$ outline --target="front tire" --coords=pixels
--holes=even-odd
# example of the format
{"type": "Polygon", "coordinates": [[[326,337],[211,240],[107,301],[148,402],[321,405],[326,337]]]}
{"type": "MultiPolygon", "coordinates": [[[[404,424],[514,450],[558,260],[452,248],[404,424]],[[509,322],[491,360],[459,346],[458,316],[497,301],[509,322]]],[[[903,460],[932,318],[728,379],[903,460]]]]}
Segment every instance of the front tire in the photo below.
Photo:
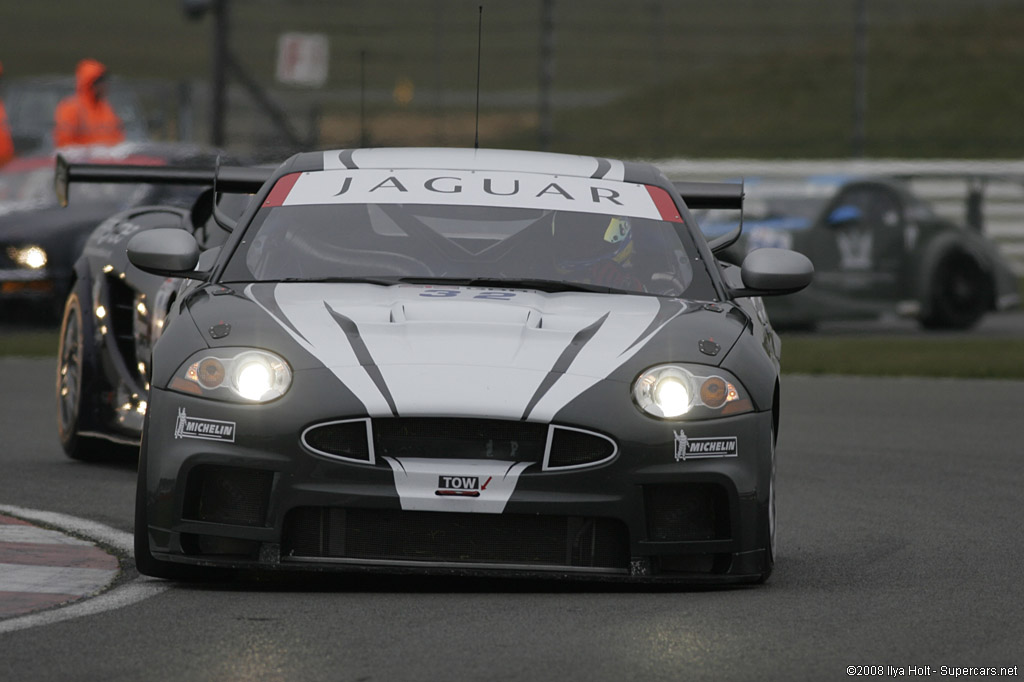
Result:
{"type": "Polygon", "coordinates": [[[99,439],[82,436],[80,432],[89,428],[95,409],[91,401],[95,394],[94,344],[90,319],[85,315],[83,297],[87,296],[88,287],[79,281],[72,289],[65,303],[60,330],[56,387],[58,436],[63,450],[70,458],[85,461],[95,461],[110,455],[111,449],[110,445],[99,439]]]}

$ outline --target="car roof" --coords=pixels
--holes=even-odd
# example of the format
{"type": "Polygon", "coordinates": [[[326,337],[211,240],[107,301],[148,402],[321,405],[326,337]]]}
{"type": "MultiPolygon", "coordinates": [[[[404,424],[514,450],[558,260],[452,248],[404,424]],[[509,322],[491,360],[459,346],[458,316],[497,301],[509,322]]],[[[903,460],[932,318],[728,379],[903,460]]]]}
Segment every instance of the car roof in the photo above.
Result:
{"type": "Polygon", "coordinates": [[[290,170],[349,169],[426,169],[472,171],[508,171],[623,181],[628,176],[627,167],[637,164],[599,157],[519,150],[453,148],[368,148],[349,150],[335,150],[297,155],[290,170]]]}

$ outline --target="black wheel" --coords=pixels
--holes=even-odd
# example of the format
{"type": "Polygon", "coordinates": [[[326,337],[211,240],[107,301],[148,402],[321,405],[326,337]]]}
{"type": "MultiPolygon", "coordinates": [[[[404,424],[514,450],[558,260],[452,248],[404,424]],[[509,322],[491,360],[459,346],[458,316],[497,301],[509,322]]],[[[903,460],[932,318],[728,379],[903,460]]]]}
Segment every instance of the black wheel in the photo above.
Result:
{"type": "Polygon", "coordinates": [[[989,308],[992,295],[992,284],[975,259],[962,252],[949,252],[941,258],[932,276],[926,312],[920,323],[925,329],[968,329],[974,326],[989,308]]]}
{"type": "Polygon", "coordinates": [[[93,350],[92,328],[89,320],[83,312],[83,297],[89,288],[79,282],[72,290],[65,303],[60,330],[56,387],[58,435],[63,449],[69,457],[79,460],[91,461],[104,458],[111,454],[112,445],[105,441],[80,435],[81,430],[89,429],[93,406],[90,402],[94,393],[94,373],[91,359],[93,350]]]}

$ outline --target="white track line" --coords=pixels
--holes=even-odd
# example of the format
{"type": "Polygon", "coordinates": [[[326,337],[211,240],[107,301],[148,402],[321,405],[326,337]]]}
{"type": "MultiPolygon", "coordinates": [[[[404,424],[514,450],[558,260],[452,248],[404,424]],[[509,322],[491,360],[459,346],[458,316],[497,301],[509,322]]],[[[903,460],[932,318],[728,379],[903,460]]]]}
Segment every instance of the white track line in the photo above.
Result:
{"type": "MultiPolygon", "coordinates": [[[[46,625],[125,607],[156,595],[171,587],[168,582],[140,577],[96,597],[74,602],[68,606],[0,621],[0,634],[42,625],[46,625]]],[[[93,521],[55,512],[28,509],[16,506],[0,505],[0,512],[26,520],[40,522],[90,539],[116,549],[127,555],[133,555],[133,535],[93,521]]]]}

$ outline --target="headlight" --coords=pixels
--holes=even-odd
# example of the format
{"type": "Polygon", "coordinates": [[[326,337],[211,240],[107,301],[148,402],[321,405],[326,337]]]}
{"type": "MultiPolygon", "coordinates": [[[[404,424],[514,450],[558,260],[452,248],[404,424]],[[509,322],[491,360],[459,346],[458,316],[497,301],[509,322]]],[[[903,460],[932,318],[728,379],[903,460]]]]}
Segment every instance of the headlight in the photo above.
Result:
{"type": "Polygon", "coordinates": [[[8,247],[8,256],[16,263],[24,267],[31,269],[39,269],[45,266],[48,261],[47,253],[42,247],[34,245],[20,247],[8,247]]]}
{"type": "Polygon", "coordinates": [[[292,375],[289,365],[282,357],[268,351],[252,349],[225,348],[198,352],[190,357],[175,373],[168,387],[170,389],[207,398],[230,401],[267,402],[282,396],[290,387],[292,375]]]}
{"type": "Polygon", "coordinates": [[[752,402],[742,393],[738,383],[724,372],[711,373],[713,368],[667,364],[653,367],[643,372],[635,381],[632,392],[634,401],[643,411],[652,416],[664,419],[705,418],[737,414],[753,410],[752,402]]]}

